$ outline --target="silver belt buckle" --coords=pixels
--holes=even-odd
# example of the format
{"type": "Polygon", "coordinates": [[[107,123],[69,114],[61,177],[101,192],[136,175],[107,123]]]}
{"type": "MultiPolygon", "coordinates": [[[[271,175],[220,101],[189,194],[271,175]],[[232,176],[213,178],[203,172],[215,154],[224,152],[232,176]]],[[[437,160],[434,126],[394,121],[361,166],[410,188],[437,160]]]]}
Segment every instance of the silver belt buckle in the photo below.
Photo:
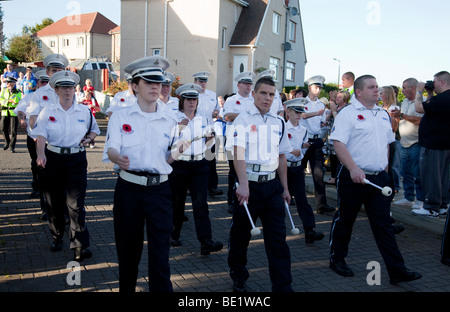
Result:
{"type": "Polygon", "coordinates": [[[258,181],[259,183],[263,182],[267,182],[268,181],[268,177],[270,176],[267,175],[262,175],[258,176],[258,181]]]}
{"type": "Polygon", "coordinates": [[[70,155],[71,153],[71,149],[69,148],[61,148],[60,154],[65,155],[70,155]]]}
{"type": "Polygon", "coordinates": [[[160,184],[160,176],[158,175],[156,176],[147,176],[147,186],[155,186],[160,184]]]}

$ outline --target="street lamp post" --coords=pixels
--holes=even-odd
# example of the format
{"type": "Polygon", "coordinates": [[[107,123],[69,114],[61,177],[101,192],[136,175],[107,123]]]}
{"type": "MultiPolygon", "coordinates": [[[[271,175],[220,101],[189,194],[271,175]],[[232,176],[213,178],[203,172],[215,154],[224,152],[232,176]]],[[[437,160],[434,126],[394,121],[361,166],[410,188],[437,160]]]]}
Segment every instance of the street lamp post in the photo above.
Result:
{"type": "Polygon", "coordinates": [[[335,58],[332,59],[336,61],[339,63],[338,68],[338,79],[337,81],[338,89],[340,89],[340,82],[339,84],[340,78],[340,63],[341,61],[339,59],[335,58]]]}

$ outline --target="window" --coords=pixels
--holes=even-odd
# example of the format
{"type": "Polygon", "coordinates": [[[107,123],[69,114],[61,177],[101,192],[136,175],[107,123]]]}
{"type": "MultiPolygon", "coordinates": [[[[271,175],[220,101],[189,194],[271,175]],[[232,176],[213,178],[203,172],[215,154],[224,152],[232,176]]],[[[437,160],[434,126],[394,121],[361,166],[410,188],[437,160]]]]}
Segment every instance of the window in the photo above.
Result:
{"type": "Polygon", "coordinates": [[[160,56],[161,54],[161,49],[153,49],[153,56],[160,56]]]}
{"type": "Polygon", "coordinates": [[[78,38],[77,36],[77,47],[81,47],[84,46],[84,37],[79,36],[78,38]]]}
{"type": "Polygon", "coordinates": [[[278,15],[280,14],[274,12],[273,15],[273,32],[274,34],[278,34],[280,33],[281,15],[278,15]]]}
{"type": "Polygon", "coordinates": [[[56,45],[55,40],[50,40],[50,47],[55,47],[56,45]]]}
{"type": "Polygon", "coordinates": [[[295,42],[296,40],[296,30],[297,24],[295,22],[291,21],[289,21],[289,30],[288,37],[289,35],[289,40],[295,42]]]}
{"type": "Polygon", "coordinates": [[[270,57],[269,69],[273,70],[274,72],[274,73],[273,77],[274,81],[278,81],[279,74],[278,76],[279,70],[279,62],[280,60],[276,58],[270,57]]]}
{"type": "Polygon", "coordinates": [[[222,37],[221,48],[224,52],[225,50],[227,45],[226,42],[227,29],[225,27],[223,28],[222,29],[222,37]]]}
{"type": "Polygon", "coordinates": [[[290,81],[294,81],[295,79],[295,63],[290,62],[286,62],[286,80],[290,81]]]}
{"type": "Polygon", "coordinates": [[[69,45],[69,39],[62,39],[63,43],[63,47],[68,47],[69,45]]]}

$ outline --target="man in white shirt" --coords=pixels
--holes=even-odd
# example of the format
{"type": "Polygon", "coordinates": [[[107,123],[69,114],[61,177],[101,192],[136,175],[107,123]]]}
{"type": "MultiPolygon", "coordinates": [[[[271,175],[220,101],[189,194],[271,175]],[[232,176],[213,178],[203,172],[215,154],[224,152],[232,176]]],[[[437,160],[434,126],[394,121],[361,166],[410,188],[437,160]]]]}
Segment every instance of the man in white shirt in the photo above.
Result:
{"type": "Polygon", "coordinates": [[[339,159],[343,165],[338,174],[338,186],[339,205],[338,210],[334,218],[330,235],[330,268],[340,275],[349,277],[355,275],[345,262],[351,237],[352,229],[358,213],[363,204],[370,223],[373,235],[388,271],[391,284],[419,279],[421,275],[406,268],[403,258],[398,248],[390,215],[390,207],[391,197],[385,196],[376,188],[365,183],[366,179],[372,183],[382,187],[389,184],[388,165],[389,144],[395,140],[389,116],[385,110],[377,106],[378,96],[378,87],[375,77],[366,74],[355,81],[355,102],[341,110],[336,118],[330,138],[339,159]]]}
{"type": "Polygon", "coordinates": [[[309,101],[304,107],[305,111],[300,122],[307,129],[309,142],[310,146],[307,150],[302,161],[303,165],[306,169],[308,161],[310,166],[314,184],[316,204],[316,210],[318,213],[331,212],[335,211],[335,208],[328,206],[326,196],[325,184],[323,180],[324,174],[324,154],[322,149],[324,145],[321,128],[326,119],[325,108],[325,104],[320,101],[318,97],[323,86],[325,79],[323,76],[313,76],[305,82],[308,86],[308,96],[305,98],[309,101]]]}

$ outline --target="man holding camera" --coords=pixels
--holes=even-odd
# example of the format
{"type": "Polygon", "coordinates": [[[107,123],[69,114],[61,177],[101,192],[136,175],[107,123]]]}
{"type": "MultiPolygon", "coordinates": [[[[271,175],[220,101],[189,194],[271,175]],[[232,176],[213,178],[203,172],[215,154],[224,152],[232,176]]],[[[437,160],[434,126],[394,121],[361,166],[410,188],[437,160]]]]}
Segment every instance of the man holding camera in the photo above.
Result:
{"type": "Polygon", "coordinates": [[[421,147],[420,156],[420,172],[424,196],[425,200],[423,205],[424,211],[423,215],[432,216],[436,217],[440,214],[446,214],[449,201],[449,176],[450,154],[450,138],[448,134],[450,131],[450,120],[448,117],[450,113],[450,72],[442,71],[435,75],[433,80],[434,90],[431,85],[426,87],[426,83],[420,82],[417,87],[415,103],[416,112],[424,114],[419,127],[419,143],[421,147]],[[423,102],[423,94],[424,88],[428,94],[427,102],[423,102]]]}
{"type": "Polygon", "coordinates": [[[417,88],[415,104],[417,112],[424,113],[419,129],[419,144],[421,145],[420,162],[420,172],[422,180],[422,186],[425,197],[423,208],[426,209],[430,216],[437,216],[441,214],[447,214],[447,219],[443,236],[441,252],[441,262],[450,266],[450,234],[448,230],[448,216],[447,211],[449,202],[449,177],[450,155],[450,138],[448,134],[450,131],[450,120],[448,117],[450,113],[450,73],[446,71],[441,71],[435,75],[433,80],[434,90],[423,82],[419,83],[417,88]],[[424,88],[428,93],[428,100],[423,103],[423,92],[424,88]],[[433,97],[433,91],[437,94],[433,97]]]}

